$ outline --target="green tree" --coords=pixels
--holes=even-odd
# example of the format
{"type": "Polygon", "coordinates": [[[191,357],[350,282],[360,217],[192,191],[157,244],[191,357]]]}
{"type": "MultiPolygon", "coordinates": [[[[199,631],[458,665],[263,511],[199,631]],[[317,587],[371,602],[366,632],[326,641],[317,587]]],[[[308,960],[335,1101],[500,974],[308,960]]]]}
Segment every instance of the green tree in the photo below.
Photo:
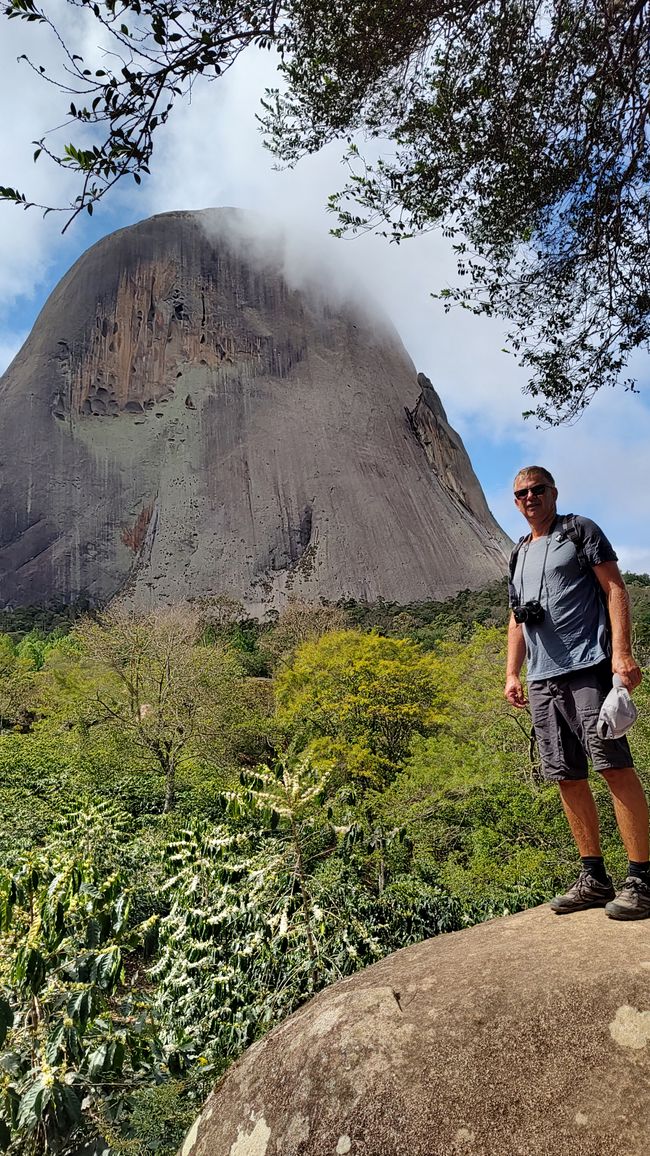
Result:
{"type": "Polygon", "coordinates": [[[537,768],[537,754],[532,735],[532,725],[529,710],[518,711],[509,706],[503,694],[507,633],[505,628],[476,626],[469,640],[462,642],[447,641],[439,644],[436,654],[439,685],[444,688],[445,704],[441,730],[460,744],[470,744],[478,750],[500,751],[512,755],[523,777],[535,776],[537,768]]]}
{"type": "Polygon", "coordinates": [[[439,720],[439,692],[435,659],[409,640],[351,631],[334,631],[298,647],[290,665],[279,672],[276,680],[277,720],[297,741],[310,742],[319,759],[327,757],[347,768],[348,775],[377,781],[391,776],[407,753],[413,734],[430,732],[439,720]]]}
{"type": "MultiPolygon", "coordinates": [[[[342,229],[377,228],[397,241],[437,226],[454,242],[460,281],[440,293],[446,304],[503,316],[510,325],[510,347],[531,373],[528,387],[539,418],[554,422],[577,414],[601,386],[619,381],[633,351],[649,348],[650,324],[647,241],[650,207],[650,136],[647,125],[650,90],[650,29],[644,0],[520,0],[506,4],[488,0],[325,0],[271,0],[257,4],[172,2],[160,0],[81,0],[113,45],[98,70],[68,51],[60,74],[48,75],[70,99],[69,120],[79,128],[83,144],[38,141],[37,152],[80,174],[81,191],[68,212],[87,210],[122,176],[147,172],[156,132],[197,77],[222,75],[247,46],[277,46],[284,89],[268,94],[262,121],[271,150],[287,164],[337,138],[348,139],[351,176],[347,186],[331,199],[342,229]],[[361,134],[382,142],[380,161],[361,158],[357,141],[361,134]]],[[[5,16],[52,27],[58,11],[52,0],[5,0],[5,16]]],[[[6,185],[0,195],[27,206],[26,195],[6,185]]]]}
{"type": "Polygon", "coordinates": [[[306,7],[293,22],[282,70],[289,86],[267,99],[264,124],[274,153],[288,163],[343,135],[348,137],[351,174],[347,186],[330,200],[343,230],[375,228],[397,241],[437,226],[452,240],[457,259],[458,284],[439,293],[447,307],[457,304],[487,315],[500,314],[509,325],[509,347],[531,372],[527,390],[537,401],[535,415],[553,423],[576,416],[601,386],[618,381],[633,351],[648,348],[650,336],[650,285],[646,255],[650,207],[650,137],[647,120],[650,97],[650,31],[645,3],[634,0],[613,4],[606,0],[525,0],[504,4],[491,0],[397,4],[378,2],[306,7]],[[382,147],[378,162],[362,158],[354,133],[394,141],[393,155],[382,147]]]}

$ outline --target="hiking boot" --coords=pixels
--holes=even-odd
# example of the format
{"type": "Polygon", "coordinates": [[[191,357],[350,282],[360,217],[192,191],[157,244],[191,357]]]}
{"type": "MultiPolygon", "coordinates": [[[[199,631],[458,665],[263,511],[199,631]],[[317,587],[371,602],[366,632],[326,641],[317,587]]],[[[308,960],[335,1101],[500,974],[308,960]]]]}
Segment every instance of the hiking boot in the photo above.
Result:
{"type": "Polygon", "coordinates": [[[635,876],[628,876],[620,891],[612,901],[607,903],[605,909],[606,914],[611,918],[619,920],[636,920],[650,917],[650,887],[649,883],[635,876]]]}
{"type": "MultiPolygon", "coordinates": [[[[550,903],[551,909],[557,914],[571,913],[594,907],[605,907],[609,901],[614,900],[615,892],[611,879],[607,876],[607,883],[602,883],[596,879],[585,870],[580,872],[577,882],[563,895],[557,896],[550,903]]],[[[621,918],[629,918],[635,916],[617,916],[621,918]]],[[[648,901],[650,905],[650,890],[648,901]]],[[[650,906],[647,913],[650,914],[650,906]]]]}

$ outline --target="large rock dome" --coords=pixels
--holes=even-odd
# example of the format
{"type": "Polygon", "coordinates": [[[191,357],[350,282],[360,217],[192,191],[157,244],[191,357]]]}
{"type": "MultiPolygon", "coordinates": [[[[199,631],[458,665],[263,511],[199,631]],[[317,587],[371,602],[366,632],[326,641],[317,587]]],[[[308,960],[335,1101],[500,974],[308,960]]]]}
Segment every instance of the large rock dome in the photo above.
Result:
{"type": "Polygon", "coordinates": [[[479,588],[504,573],[508,540],[493,520],[459,436],[451,429],[432,385],[417,375],[397,336],[386,322],[343,300],[333,287],[292,289],[284,276],[281,244],[262,246],[247,237],[247,216],[234,210],[166,213],[108,236],[85,253],[53,292],[21,351],[0,381],[2,420],[0,431],[0,606],[87,597],[98,603],[125,589],[136,605],[229,593],[256,611],[293,595],[308,599],[421,600],[449,596],[462,588],[479,588]]]}
{"type": "Polygon", "coordinates": [[[601,909],[559,919],[546,908],[538,908],[412,946],[325,990],[244,1054],[216,1088],[183,1145],[182,1156],[645,1156],[650,1152],[650,946],[647,923],[625,924],[608,920],[601,909]]]}

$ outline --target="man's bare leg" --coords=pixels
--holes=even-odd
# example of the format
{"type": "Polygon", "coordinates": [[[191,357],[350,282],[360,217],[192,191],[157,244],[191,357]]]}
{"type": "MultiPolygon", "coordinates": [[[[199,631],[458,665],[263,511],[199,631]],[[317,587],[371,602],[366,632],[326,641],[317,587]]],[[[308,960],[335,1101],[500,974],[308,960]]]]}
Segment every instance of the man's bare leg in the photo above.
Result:
{"type": "Polygon", "coordinates": [[[562,804],[584,865],[576,882],[564,895],[556,896],[550,903],[551,908],[557,915],[580,911],[592,907],[603,907],[615,897],[614,888],[605,871],[601,853],[598,816],[594,799],[588,781],[584,780],[565,780],[559,783],[562,804]]]}
{"type": "Polygon", "coordinates": [[[617,823],[629,860],[640,863],[647,863],[650,857],[649,816],[647,800],[641,783],[634,769],[630,767],[603,772],[612,796],[617,823]]]}
{"type": "Polygon", "coordinates": [[[581,780],[563,780],[559,784],[562,803],[572,833],[581,857],[600,857],[601,853],[598,816],[594,798],[587,779],[581,780]]]}

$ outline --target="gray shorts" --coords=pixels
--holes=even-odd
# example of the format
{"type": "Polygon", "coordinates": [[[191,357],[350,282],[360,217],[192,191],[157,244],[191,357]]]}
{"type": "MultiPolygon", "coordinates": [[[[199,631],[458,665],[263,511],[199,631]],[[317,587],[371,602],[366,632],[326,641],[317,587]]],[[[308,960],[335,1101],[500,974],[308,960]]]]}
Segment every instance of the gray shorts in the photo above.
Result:
{"type": "Polygon", "coordinates": [[[530,682],[528,686],[530,707],[539,750],[544,778],[550,781],[579,780],[587,778],[589,759],[595,771],[602,771],[633,766],[633,762],[627,738],[615,739],[600,739],[595,730],[601,706],[612,685],[612,676],[609,662],[550,679],[530,682]]]}

